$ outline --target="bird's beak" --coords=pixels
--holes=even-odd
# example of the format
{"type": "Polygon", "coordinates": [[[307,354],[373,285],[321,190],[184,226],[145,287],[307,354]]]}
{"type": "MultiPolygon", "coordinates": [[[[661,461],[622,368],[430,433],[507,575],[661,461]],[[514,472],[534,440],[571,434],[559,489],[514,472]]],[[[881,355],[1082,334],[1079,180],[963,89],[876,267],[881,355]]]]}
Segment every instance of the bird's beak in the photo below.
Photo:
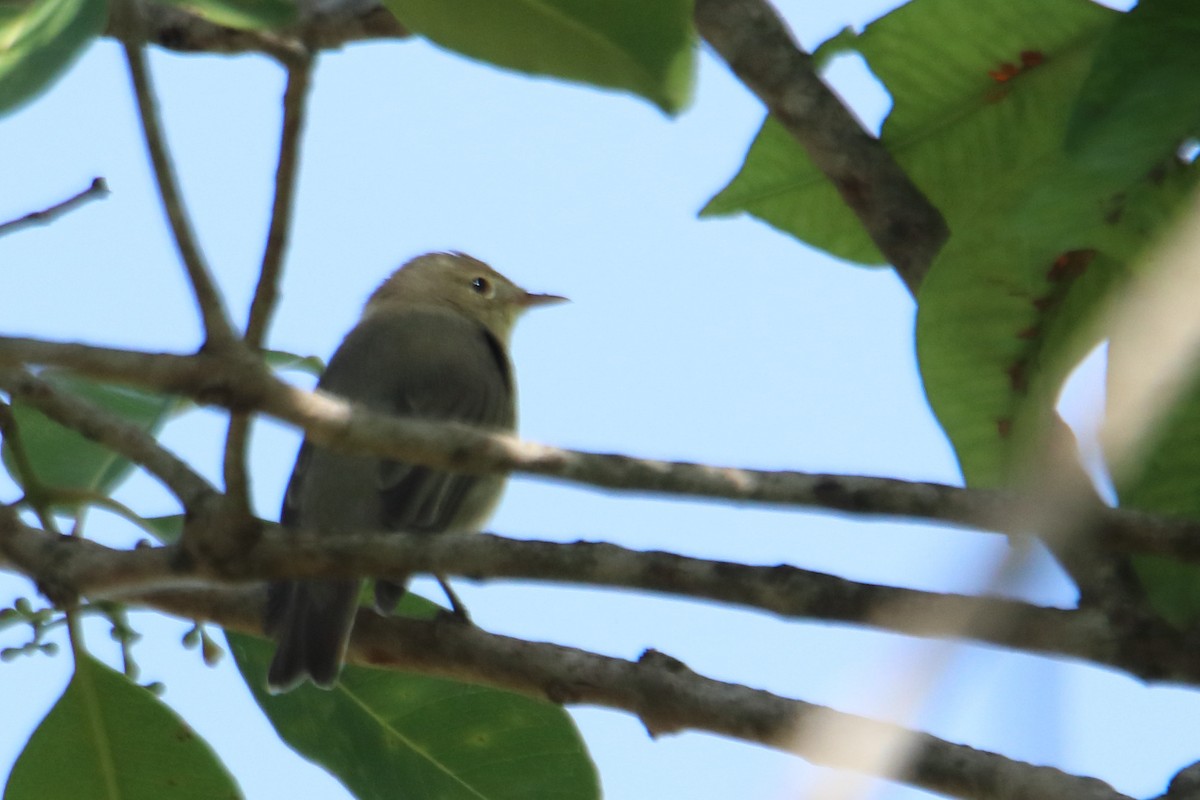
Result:
{"type": "Polygon", "coordinates": [[[518,299],[518,304],[523,308],[527,308],[565,302],[569,302],[568,298],[562,296],[550,294],[543,294],[526,292],[518,299]]]}

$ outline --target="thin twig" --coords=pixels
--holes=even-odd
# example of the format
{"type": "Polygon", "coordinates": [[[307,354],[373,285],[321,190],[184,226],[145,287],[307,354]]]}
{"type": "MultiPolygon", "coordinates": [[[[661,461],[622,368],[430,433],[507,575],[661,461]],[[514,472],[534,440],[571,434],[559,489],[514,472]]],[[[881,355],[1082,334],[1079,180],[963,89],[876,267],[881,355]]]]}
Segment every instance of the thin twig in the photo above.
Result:
{"type": "Polygon", "coordinates": [[[292,220],[301,142],[313,66],[313,56],[305,54],[287,62],[287,85],[284,96],[282,129],[278,163],[275,178],[275,194],[267,241],[262,261],[259,278],[249,314],[245,337],[247,344],[256,349],[262,347],[269,322],[277,300],[280,274],[287,247],[292,220]]]}
{"type": "Polygon", "coordinates": [[[108,196],[110,192],[103,177],[96,177],[87,188],[67,199],[42,210],[29,213],[19,218],[0,224],[0,237],[25,227],[48,224],[58,217],[92,200],[102,199],[108,196]]]}
{"type": "MultiPolygon", "coordinates": [[[[125,38],[122,43],[133,85],[142,126],[160,195],[180,257],[185,266],[203,322],[207,345],[218,347],[230,345],[235,341],[235,335],[222,300],[196,241],[178,186],[178,182],[162,130],[155,97],[141,39],[125,38]]],[[[133,15],[140,13],[135,3],[128,1],[126,11],[133,15]]]]}
{"type": "MultiPolygon", "coordinates": [[[[286,62],[288,79],[284,97],[281,141],[275,180],[275,195],[268,235],[257,285],[249,313],[244,340],[248,346],[256,350],[263,346],[267,329],[278,298],[278,286],[291,228],[302,131],[313,66],[312,56],[305,53],[286,62]]],[[[246,463],[249,431],[252,420],[249,414],[235,411],[230,414],[223,459],[223,468],[226,493],[246,514],[250,514],[250,480],[246,463]]]]}

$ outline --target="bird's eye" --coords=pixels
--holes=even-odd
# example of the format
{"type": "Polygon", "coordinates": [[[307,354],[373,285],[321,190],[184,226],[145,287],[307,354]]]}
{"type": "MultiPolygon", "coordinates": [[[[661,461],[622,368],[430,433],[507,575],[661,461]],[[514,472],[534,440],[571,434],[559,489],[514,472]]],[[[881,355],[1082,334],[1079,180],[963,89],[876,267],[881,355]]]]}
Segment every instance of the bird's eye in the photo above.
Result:
{"type": "Polygon", "coordinates": [[[477,277],[472,280],[471,285],[472,289],[477,293],[489,297],[492,291],[492,284],[485,278],[481,277],[477,277]]]}

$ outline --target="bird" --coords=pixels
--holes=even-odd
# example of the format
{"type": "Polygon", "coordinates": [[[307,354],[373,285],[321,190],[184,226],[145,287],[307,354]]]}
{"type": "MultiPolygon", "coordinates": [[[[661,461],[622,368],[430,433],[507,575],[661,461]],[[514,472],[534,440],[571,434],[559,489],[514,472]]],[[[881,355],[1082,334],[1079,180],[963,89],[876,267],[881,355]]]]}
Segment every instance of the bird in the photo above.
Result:
{"type": "MultiPolygon", "coordinates": [[[[527,292],[480,260],[459,252],[434,252],[415,257],[390,275],[370,296],[359,320],[332,355],[317,388],[373,411],[437,421],[454,421],[497,432],[514,432],[516,427],[516,385],[508,346],[517,319],[529,308],[565,301],[563,296],[527,292]]],[[[304,439],[285,493],[280,519],[282,528],[326,532],[372,529],[422,533],[477,532],[487,521],[502,495],[506,476],[458,474],[387,458],[335,452],[304,439]]],[[[265,629],[277,644],[266,681],[271,693],[288,691],[308,681],[323,689],[336,686],[359,602],[361,579],[280,580],[269,585],[265,629]]],[[[406,579],[375,582],[375,610],[387,614],[405,592],[406,579]]],[[[438,576],[455,613],[465,618],[465,610],[442,577],[438,576]]]]}

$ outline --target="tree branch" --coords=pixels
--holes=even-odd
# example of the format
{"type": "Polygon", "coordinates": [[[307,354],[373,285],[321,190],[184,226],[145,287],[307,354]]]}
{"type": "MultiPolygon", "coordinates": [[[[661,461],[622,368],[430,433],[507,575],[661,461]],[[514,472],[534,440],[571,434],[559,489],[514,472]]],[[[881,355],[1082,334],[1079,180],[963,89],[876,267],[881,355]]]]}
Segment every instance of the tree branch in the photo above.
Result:
{"type": "Polygon", "coordinates": [[[29,213],[19,218],[0,224],[0,237],[25,227],[48,224],[58,217],[90,201],[107,197],[110,192],[103,177],[96,177],[87,188],[67,199],[42,210],[29,213]]]}
{"type": "MultiPolygon", "coordinates": [[[[817,705],[706,678],[675,659],[651,650],[634,662],[552,644],[522,641],[449,620],[429,621],[380,616],[368,610],[359,611],[348,655],[354,663],[407,670],[501,688],[557,703],[614,708],[638,715],[652,737],[687,730],[708,731],[778,749],[832,767],[846,766],[820,751],[796,752],[796,731],[804,725],[831,722],[852,735],[891,734],[898,726],[832,710],[817,705]]],[[[1076,800],[1130,800],[1099,780],[1073,776],[1052,768],[1036,766],[919,733],[914,735],[914,757],[899,779],[926,790],[982,800],[1031,800],[1052,797],[1076,800]]],[[[262,590],[172,591],[141,595],[139,602],[169,613],[209,620],[228,628],[259,635],[263,595],[262,590]]]]}
{"type": "MultiPolygon", "coordinates": [[[[412,36],[392,14],[376,2],[344,2],[334,9],[306,16],[295,25],[276,32],[268,32],[234,29],[212,23],[179,7],[162,3],[147,3],[144,9],[146,41],[165,48],[183,52],[241,53],[257,52],[284,59],[298,47],[325,50],[337,49],[351,43],[384,39],[401,39],[412,36]]],[[[119,24],[110,23],[106,35],[119,39],[126,33],[119,24]]]]}
{"type": "MultiPolygon", "coordinates": [[[[284,97],[281,141],[275,180],[275,193],[271,219],[258,282],[249,312],[244,341],[251,349],[260,350],[278,297],[278,284],[288,243],[297,178],[301,136],[313,65],[312,55],[306,51],[287,61],[287,86],[284,97]]],[[[239,506],[242,513],[251,515],[250,482],[246,462],[251,417],[242,411],[230,414],[223,460],[225,490],[231,501],[239,506]]]]}
{"type": "Polygon", "coordinates": [[[131,593],[203,583],[259,581],[284,578],[404,577],[413,572],[463,576],[475,579],[507,578],[642,590],[706,600],[774,613],[787,618],[829,621],[870,627],[918,637],[965,637],[973,641],[1054,656],[1075,658],[1125,671],[1144,679],[1200,684],[1200,666],[1192,656],[1194,643],[1167,627],[1134,631],[1114,630],[1098,611],[1048,608],[1000,598],[947,594],[862,583],[786,565],[766,567],[694,558],[663,552],[638,552],[605,543],[577,542],[568,544],[508,539],[491,535],[445,534],[434,537],[402,533],[285,531],[271,525],[232,561],[211,562],[187,556],[181,547],[138,548],[127,552],[69,538],[56,539],[13,518],[0,526],[0,549],[8,562],[44,586],[54,586],[59,594],[122,599],[131,593]],[[983,621],[965,629],[963,619],[983,621]]]}
{"type": "Polygon", "coordinates": [[[875,137],[871,136],[813,70],[811,57],[797,45],[783,21],[765,0],[696,0],[694,18],[699,33],[727,63],[736,76],[763,101],[771,115],[786,128],[831,182],[860,220],[874,243],[894,267],[914,296],[935,256],[950,235],[944,219],[875,137]]]}
{"type": "MultiPolygon", "coordinates": [[[[695,12],[695,24],[704,38],[807,151],[863,222],[872,239],[914,293],[948,234],[944,220],[875,138],[868,133],[812,70],[810,57],[798,47],[775,11],[761,0],[698,0],[695,12]]],[[[354,41],[406,37],[411,34],[385,8],[370,1],[341,3],[326,13],[307,15],[295,26],[273,33],[234,30],[210,23],[177,8],[151,3],[144,11],[147,40],[178,51],[233,52],[259,51],[284,59],[300,45],[316,50],[337,48],[354,41]]],[[[120,25],[113,25],[108,33],[123,39],[124,33],[120,25]]]]}
{"type": "Polygon", "coordinates": [[[126,27],[121,43],[126,57],[145,138],[159,192],[181,259],[185,266],[203,321],[207,345],[219,347],[231,345],[236,339],[222,300],[197,244],[178,187],[178,182],[162,131],[155,97],[142,45],[141,4],[133,0],[122,0],[113,6],[126,27]]]}
{"type": "MultiPolygon", "coordinates": [[[[330,395],[303,391],[275,379],[258,357],[245,353],[179,355],[132,351],[13,337],[0,337],[0,366],[34,364],[66,367],[89,377],[185,396],[199,403],[240,411],[256,409],[302,428],[315,441],[329,447],[388,456],[442,469],[476,473],[518,472],[610,489],[841,511],[853,514],[921,519],[992,531],[1022,497],[1016,493],[876,477],[759,470],[655,460],[561,449],[457,425],[386,416],[350,405],[330,395]]],[[[1096,505],[1088,510],[1081,540],[1094,547],[1123,552],[1156,554],[1200,564],[1200,522],[1096,505]]]]}
{"type": "Polygon", "coordinates": [[[301,138],[313,68],[313,57],[306,52],[287,61],[287,83],[283,103],[283,117],[280,147],[274,185],[275,191],[270,224],[258,282],[251,306],[244,340],[255,349],[261,348],[278,296],[278,283],[288,243],[296,188],[301,138]]]}
{"type": "Polygon", "coordinates": [[[24,370],[0,369],[0,388],[9,393],[11,397],[35,408],[51,419],[66,427],[77,431],[139,465],[156,478],[178,498],[184,509],[195,511],[203,501],[215,494],[215,489],[183,461],[162,447],[155,438],[140,428],[80,397],[64,393],[24,370]]]}

